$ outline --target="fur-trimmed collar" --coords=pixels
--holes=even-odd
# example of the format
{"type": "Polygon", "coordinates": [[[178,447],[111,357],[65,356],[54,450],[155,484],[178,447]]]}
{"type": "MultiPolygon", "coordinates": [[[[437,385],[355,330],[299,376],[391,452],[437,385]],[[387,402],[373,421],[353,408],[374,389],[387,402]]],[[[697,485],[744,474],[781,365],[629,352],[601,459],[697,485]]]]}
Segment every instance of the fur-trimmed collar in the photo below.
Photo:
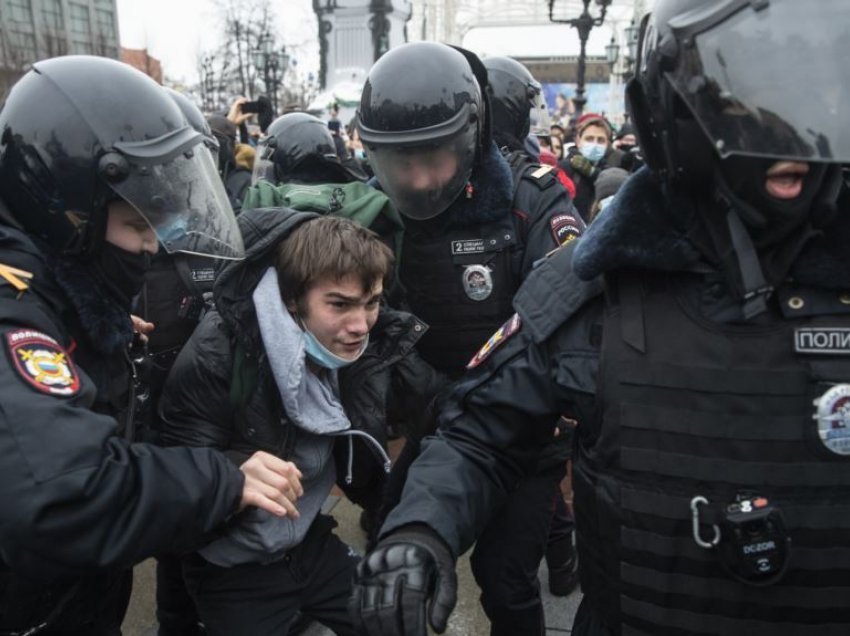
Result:
{"type": "Polygon", "coordinates": [[[128,308],[123,308],[104,291],[104,287],[86,265],[70,259],[49,257],[48,262],[58,285],[63,291],[74,308],[79,319],[80,326],[93,349],[104,355],[112,355],[128,347],[133,341],[133,329],[128,308]]]}
{"type": "MultiPolygon", "coordinates": [[[[627,180],[616,197],[601,215],[590,225],[575,251],[573,265],[578,278],[588,281],[608,271],[625,268],[633,268],[672,272],[692,270],[703,260],[700,253],[687,237],[685,228],[693,226],[694,207],[685,205],[675,207],[648,169],[644,168],[627,180]]],[[[802,285],[834,289],[850,289],[850,220],[847,210],[850,205],[850,196],[845,185],[835,222],[807,243],[791,268],[791,277],[802,285]]]]}
{"type": "Polygon", "coordinates": [[[680,271],[690,269],[700,261],[700,253],[690,242],[680,228],[685,227],[688,220],[676,217],[661,189],[650,172],[644,168],[628,179],[605,211],[590,225],[576,248],[573,261],[576,274],[583,280],[588,281],[608,271],[623,268],[635,268],[666,271],[680,271]]]}
{"type": "Polygon", "coordinates": [[[472,188],[472,196],[468,198],[466,193],[461,193],[447,210],[449,225],[462,227],[479,225],[500,219],[510,213],[514,190],[511,169],[495,142],[491,142],[488,150],[473,170],[470,180],[472,188]]]}

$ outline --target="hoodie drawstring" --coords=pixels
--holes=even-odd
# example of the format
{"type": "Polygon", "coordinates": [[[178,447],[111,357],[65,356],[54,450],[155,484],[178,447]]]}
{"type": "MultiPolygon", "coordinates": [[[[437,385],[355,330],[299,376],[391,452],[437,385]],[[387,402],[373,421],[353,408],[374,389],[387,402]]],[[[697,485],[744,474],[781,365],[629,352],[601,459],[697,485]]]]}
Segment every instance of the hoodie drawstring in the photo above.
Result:
{"type": "Polygon", "coordinates": [[[345,479],[345,483],[349,485],[353,482],[353,437],[358,436],[368,442],[382,461],[385,473],[389,473],[391,468],[392,463],[389,456],[382,446],[374,437],[363,431],[351,429],[332,434],[335,436],[348,436],[348,450],[347,473],[345,479]]]}

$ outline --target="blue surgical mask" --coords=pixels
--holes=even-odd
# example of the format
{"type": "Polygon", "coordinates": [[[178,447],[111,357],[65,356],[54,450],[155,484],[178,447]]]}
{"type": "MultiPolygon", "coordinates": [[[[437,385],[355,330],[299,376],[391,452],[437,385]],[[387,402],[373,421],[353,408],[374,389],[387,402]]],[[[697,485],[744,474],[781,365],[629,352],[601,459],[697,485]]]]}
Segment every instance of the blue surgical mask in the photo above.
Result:
{"type": "Polygon", "coordinates": [[[351,359],[342,358],[334,354],[321,344],[315,336],[308,330],[303,328],[304,336],[305,352],[315,363],[324,368],[333,370],[342,368],[351,364],[361,357],[367,346],[369,341],[368,333],[359,354],[351,359]]]}
{"type": "Polygon", "coordinates": [[[601,144],[588,142],[581,145],[579,149],[582,155],[592,163],[595,164],[599,163],[605,155],[608,146],[601,144]]]}
{"type": "Polygon", "coordinates": [[[359,148],[354,150],[354,155],[357,159],[362,161],[366,159],[366,155],[364,150],[361,148],[359,148]]]}

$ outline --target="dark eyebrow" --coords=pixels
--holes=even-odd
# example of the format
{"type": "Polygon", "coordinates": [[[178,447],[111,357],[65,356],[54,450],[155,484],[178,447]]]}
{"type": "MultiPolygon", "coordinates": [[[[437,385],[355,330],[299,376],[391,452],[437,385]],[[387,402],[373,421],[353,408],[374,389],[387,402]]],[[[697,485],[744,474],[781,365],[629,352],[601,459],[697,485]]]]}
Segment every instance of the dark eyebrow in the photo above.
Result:
{"type": "Polygon", "coordinates": [[[354,297],[345,295],[338,292],[329,292],[325,294],[325,298],[329,300],[339,300],[351,303],[355,303],[359,301],[360,297],[354,297]]]}
{"type": "MultiPolygon", "coordinates": [[[[360,302],[362,297],[360,296],[354,297],[345,295],[338,292],[327,292],[324,296],[326,300],[336,300],[356,304],[360,302]]],[[[365,302],[368,303],[373,302],[376,300],[380,300],[382,293],[378,293],[370,296],[365,302]]]]}

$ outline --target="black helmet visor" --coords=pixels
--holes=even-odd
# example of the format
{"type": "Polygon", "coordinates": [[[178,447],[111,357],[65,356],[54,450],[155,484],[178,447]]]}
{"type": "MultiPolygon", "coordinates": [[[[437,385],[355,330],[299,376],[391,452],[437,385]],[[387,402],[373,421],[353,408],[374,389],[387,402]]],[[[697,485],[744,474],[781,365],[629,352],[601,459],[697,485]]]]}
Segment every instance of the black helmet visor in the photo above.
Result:
{"type": "Polygon", "coordinates": [[[372,169],[379,183],[393,203],[403,215],[416,220],[430,219],[444,212],[459,195],[470,178],[475,158],[476,139],[477,131],[475,126],[468,126],[451,137],[435,143],[411,145],[382,145],[365,143],[365,149],[372,169]]]}
{"type": "Polygon", "coordinates": [[[116,179],[106,179],[113,190],[136,209],[154,230],[162,247],[169,253],[179,252],[228,259],[238,259],[244,257],[242,238],[212,155],[203,145],[201,135],[184,130],[160,139],[144,142],[116,143],[114,149],[127,161],[126,174],[116,179]]]}
{"type": "Polygon", "coordinates": [[[667,74],[667,78],[690,109],[721,156],[742,155],[789,160],[844,163],[850,161],[850,18],[846,0],[820,0],[816,3],[785,0],[750,2],[728,1],[706,4],[706,8],[676,18],[669,23],[681,47],[678,70],[667,74]]]}

